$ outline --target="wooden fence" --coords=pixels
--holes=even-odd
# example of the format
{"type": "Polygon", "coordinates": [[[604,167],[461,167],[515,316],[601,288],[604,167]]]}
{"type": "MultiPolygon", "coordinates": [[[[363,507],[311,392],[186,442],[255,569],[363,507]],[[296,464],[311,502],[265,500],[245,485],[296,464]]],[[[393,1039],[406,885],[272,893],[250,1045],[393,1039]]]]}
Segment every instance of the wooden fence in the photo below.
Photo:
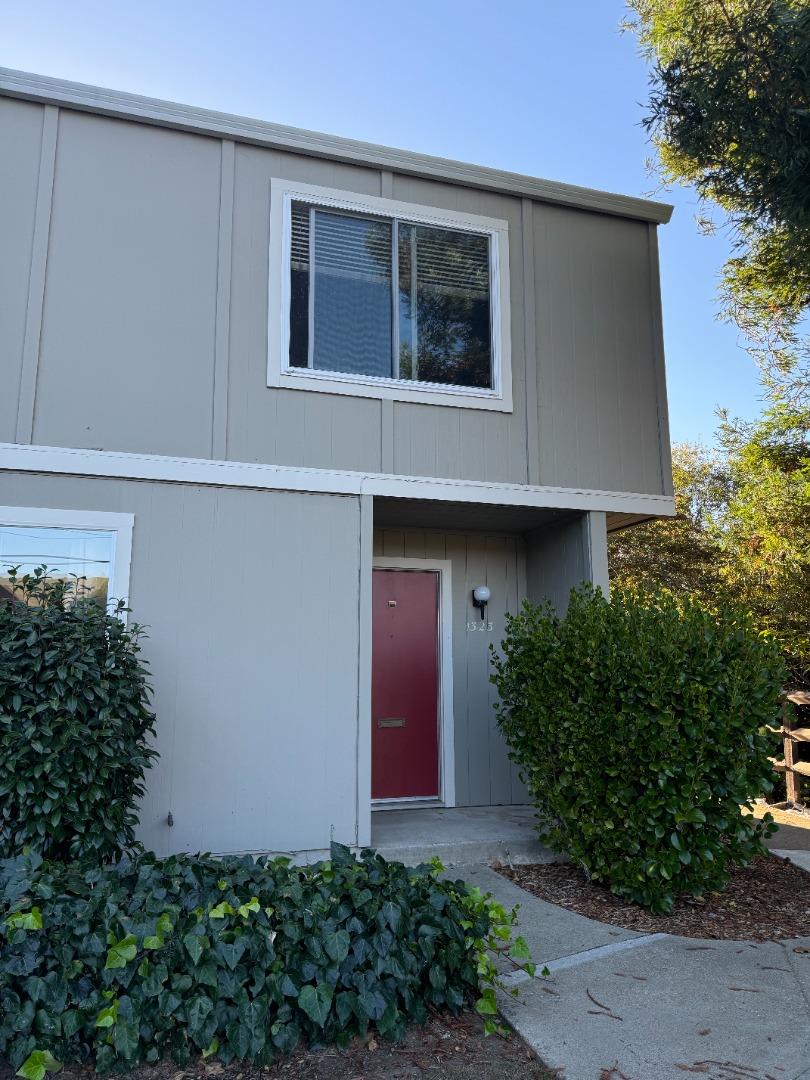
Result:
{"type": "Polygon", "coordinates": [[[810,691],[795,691],[785,695],[780,732],[783,739],[783,759],[774,759],[774,768],[777,772],[784,773],[786,784],[786,798],[788,803],[802,804],[801,787],[801,777],[810,779],[810,760],[803,760],[799,757],[801,744],[810,744],[810,727],[802,727],[795,723],[796,710],[789,706],[810,706],[810,691]]]}

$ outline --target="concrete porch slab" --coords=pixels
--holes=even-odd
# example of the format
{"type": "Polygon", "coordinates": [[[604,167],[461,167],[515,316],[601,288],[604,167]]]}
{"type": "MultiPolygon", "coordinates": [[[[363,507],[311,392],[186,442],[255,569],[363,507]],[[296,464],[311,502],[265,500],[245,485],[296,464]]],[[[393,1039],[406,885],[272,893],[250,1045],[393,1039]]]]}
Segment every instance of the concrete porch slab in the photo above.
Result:
{"type": "Polygon", "coordinates": [[[416,865],[436,856],[447,866],[471,865],[499,861],[518,863],[551,862],[559,858],[539,843],[534,825],[534,809],[528,805],[494,807],[408,809],[404,810],[377,810],[372,813],[372,846],[387,859],[416,865]]]}

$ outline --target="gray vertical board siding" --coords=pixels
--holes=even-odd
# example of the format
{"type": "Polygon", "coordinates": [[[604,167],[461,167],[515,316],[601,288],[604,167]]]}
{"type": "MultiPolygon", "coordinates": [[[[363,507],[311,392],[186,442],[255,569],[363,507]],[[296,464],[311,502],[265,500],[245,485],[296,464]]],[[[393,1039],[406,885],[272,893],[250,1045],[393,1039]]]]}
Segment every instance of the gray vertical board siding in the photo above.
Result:
{"type": "Polygon", "coordinates": [[[609,576],[607,538],[607,516],[605,512],[591,511],[588,515],[588,533],[590,581],[601,589],[605,594],[609,594],[609,576]]]}
{"type": "Polygon", "coordinates": [[[655,228],[645,223],[481,190],[64,109],[59,110],[53,191],[37,212],[43,108],[4,97],[0,103],[3,144],[14,149],[0,161],[0,210],[5,257],[0,268],[0,347],[10,392],[0,399],[0,436],[17,438],[14,414],[23,381],[35,400],[20,403],[36,443],[175,455],[413,475],[659,493],[671,489],[655,228]],[[267,346],[270,180],[274,176],[452,210],[505,219],[509,225],[512,414],[267,387],[267,346]],[[34,221],[47,221],[41,253],[45,279],[36,286],[43,310],[29,304],[31,274],[38,276],[34,221]],[[22,352],[29,354],[26,381],[21,378],[22,352]]]}
{"type": "Polygon", "coordinates": [[[321,849],[333,838],[353,844],[356,834],[360,511],[357,498],[0,472],[0,504],[127,512],[135,513],[130,598],[135,618],[150,628],[145,650],[153,675],[160,761],[149,773],[139,836],[148,847],[162,853],[178,850],[242,851],[321,849]],[[174,814],[174,828],[165,823],[169,810],[174,814]]]}
{"type": "Polygon", "coordinates": [[[535,604],[549,600],[560,613],[565,613],[571,588],[591,579],[588,531],[588,518],[586,514],[577,514],[559,523],[551,524],[526,534],[526,586],[527,598],[535,604]]]}
{"type": "Polygon", "coordinates": [[[3,98],[0,102],[0,203],[0,236],[2,240],[2,256],[0,260],[0,376],[3,382],[0,397],[0,441],[15,442],[26,322],[43,129],[44,107],[3,98]]]}
{"type": "Polygon", "coordinates": [[[382,471],[380,400],[274,388],[267,387],[268,253],[270,221],[270,181],[274,176],[379,196],[380,179],[377,171],[241,145],[236,147],[231,298],[230,375],[228,401],[228,455],[231,460],[329,468],[382,471]]]}
{"type": "Polygon", "coordinates": [[[537,394],[541,483],[601,490],[664,493],[666,485],[662,476],[659,383],[657,368],[661,362],[651,292],[651,255],[647,225],[623,219],[539,204],[534,207],[534,240],[537,346],[537,394]]]}
{"type": "Polygon", "coordinates": [[[359,498],[359,544],[358,631],[357,684],[358,688],[355,741],[356,771],[355,809],[356,826],[355,843],[362,847],[371,844],[371,742],[372,640],[373,542],[373,496],[364,495],[359,498]]]}
{"type": "Polygon", "coordinates": [[[224,140],[221,144],[217,281],[215,327],[215,353],[212,422],[211,454],[214,459],[222,460],[227,458],[227,405],[230,329],[231,260],[233,225],[235,148],[233,141],[224,140]]]}
{"type": "Polygon", "coordinates": [[[34,442],[47,445],[86,447],[205,457],[211,449],[220,169],[220,146],[216,140],[62,110],[60,117],[34,425],[34,442]]]}
{"type": "Polygon", "coordinates": [[[526,377],[521,209],[520,199],[434,181],[430,181],[394,174],[393,197],[402,201],[507,220],[509,235],[510,301],[513,403],[513,412],[508,413],[462,408],[447,408],[404,402],[394,402],[394,450],[395,472],[405,475],[447,477],[517,483],[528,483],[526,444],[525,387],[526,377]]]}
{"type": "Polygon", "coordinates": [[[19,390],[16,431],[16,443],[28,443],[32,441],[35,402],[41,345],[42,321],[51,220],[59,119],[59,110],[50,104],[44,110],[36,199],[36,208],[28,285],[22,367],[19,390]]]}
{"type": "Polygon", "coordinates": [[[664,345],[662,309],[660,282],[660,266],[657,228],[651,224],[648,227],[650,273],[651,277],[651,305],[653,325],[652,332],[656,369],[658,400],[658,419],[663,489],[665,494],[672,495],[674,490],[672,471],[672,465],[664,345]]]}
{"type": "Polygon", "coordinates": [[[523,540],[520,536],[410,528],[375,527],[373,546],[375,556],[446,560],[452,563],[452,625],[453,647],[452,665],[454,716],[456,795],[457,805],[498,805],[526,802],[525,791],[508,759],[506,748],[496,722],[494,708],[496,693],[489,680],[490,669],[489,646],[503,638],[506,613],[518,610],[523,597],[521,591],[525,560],[523,540]],[[471,603],[471,589],[480,584],[488,584],[493,592],[486,617],[494,623],[492,632],[469,631],[467,624],[479,615],[471,603]]]}

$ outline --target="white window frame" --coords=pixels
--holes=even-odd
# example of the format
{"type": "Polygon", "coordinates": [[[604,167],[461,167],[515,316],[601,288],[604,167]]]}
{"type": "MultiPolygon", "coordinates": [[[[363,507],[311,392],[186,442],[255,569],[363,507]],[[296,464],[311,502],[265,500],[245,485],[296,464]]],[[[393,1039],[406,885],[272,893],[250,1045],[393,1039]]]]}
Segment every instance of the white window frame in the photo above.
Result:
{"type": "Polygon", "coordinates": [[[504,220],[469,214],[273,178],[271,184],[268,332],[268,386],[428,404],[512,412],[512,403],[508,223],[504,220]],[[289,367],[290,324],[290,285],[291,207],[294,201],[428,225],[487,235],[490,241],[490,290],[492,341],[492,389],[414,382],[390,378],[289,367]]]}
{"type": "MultiPolygon", "coordinates": [[[[110,611],[118,600],[128,601],[130,582],[132,539],[135,515],[100,511],[82,511],[36,507],[0,506],[0,526],[76,529],[88,531],[101,531],[113,534],[113,544],[108,591],[108,607],[110,611]]],[[[126,623],[126,612],[122,612],[119,617],[126,623]]]]}

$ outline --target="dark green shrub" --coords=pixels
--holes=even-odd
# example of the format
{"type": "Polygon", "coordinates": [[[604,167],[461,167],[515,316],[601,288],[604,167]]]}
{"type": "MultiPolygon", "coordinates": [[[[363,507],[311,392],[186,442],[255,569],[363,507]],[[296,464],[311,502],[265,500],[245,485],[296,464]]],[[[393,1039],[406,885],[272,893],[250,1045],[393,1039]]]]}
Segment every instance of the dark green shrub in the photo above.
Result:
{"type": "MultiPolygon", "coordinates": [[[[365,851],[357,861],[347,849],[334,844],[331,861],[295,868],[285,859],[138,856],[131,864],[91,870],[44,864],[37,855],[0,862],[0,1055],[31,1080],[40,1080],[50,1060],[92,1062],[100,1072],[169,1056],[182,1065],[194,1054],[266,1064],[302,1041],[345,1044],[373,1024],[382,1036],[400,1037],[407,1021],[424,1022],[431,1007],[457,1011],[496,978],[488,945],[522,960],[528,955],[523,941],[510,942],[511,915],[462,883],[439,879],[440,866],[410,869],[365,851]]],[[[490,984],[477,1004],[482,1014],[495,1014],[494,990],[490,984]]]]}
{"type": "Polygon", "coordinates": [[[611,602],[589,587],[573,591],[566,617],[526,604],[520,614],[509,619],[502,657],[494,656],[494,682],[500,694],[499,722],[537,808],[545,840],[618,894],[659,912],[669,911],[675,894],[721,888],[733,861],[744,863],[758,851],[770,824],[742,815],[740,807],[771,787],[770,740],[759,730],[779,716],[779,693],[785,669],[774,639],[758,633],[747,614],[728,608],[715,617],[690,598],[679,599],[665,591],[614,590],[611,602]]]}
{"type": "Polygon", "coordinates": [[[142,794],[144,773],[156,755],[147,743],[155,720],[148,707],[149,690],[139,644],[142,631],[138,625],[127,625],[81,593],[81,582],[68,583],[49,578],[43,568],[18,580],[11,574],[19,600],[0,604],[0,857],[8,857],[29,847],[52,859],[88,858],[110,860],[132,847],[136,799],[142,794]]]}

